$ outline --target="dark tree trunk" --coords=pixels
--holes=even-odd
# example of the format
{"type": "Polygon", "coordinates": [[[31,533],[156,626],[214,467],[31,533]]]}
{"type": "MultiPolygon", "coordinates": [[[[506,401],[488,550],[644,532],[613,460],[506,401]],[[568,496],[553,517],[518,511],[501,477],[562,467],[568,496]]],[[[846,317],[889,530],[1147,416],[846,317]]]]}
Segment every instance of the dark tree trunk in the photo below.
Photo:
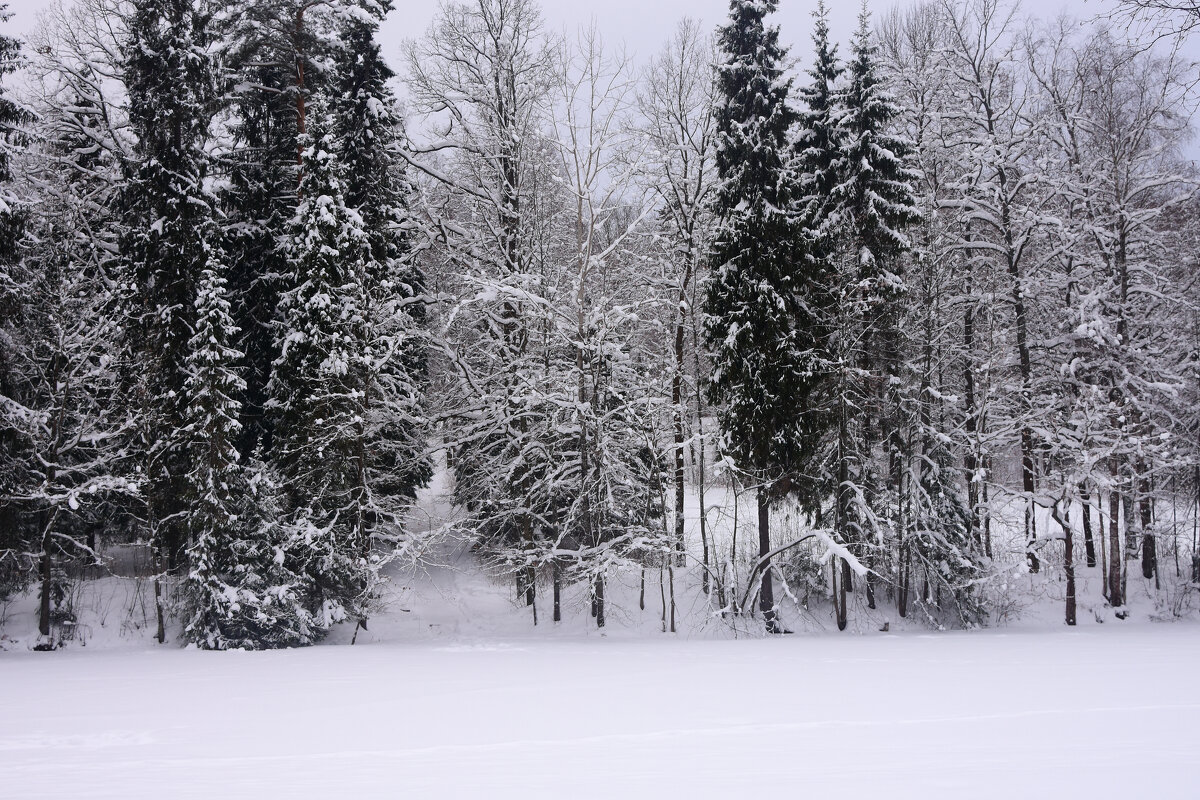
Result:
{"type": "Polygon", "coordinates": [[[1142,532],[1142,572],[1145,579],[1156,578],[1158,566],[1156,539],[1152,529],[1153,523],[1153,511],[1150,480],[1143,474],[1140,483],[1139,509],[1140,513],[1140,525],[1142,532]]]}
{"type": "Polygon", "coordinates": [[[561,621],[561,567],[556,559],[553,565],[553,621],[557,623],[561,621]]]}
{"type": "MultiPolygon", "coordinates": [[[[1114,486],[1110,492],[1109,501],[1109,531],[1108,576],[1109,598],[1110,605],[1116,608],[1123,604],[1121,573],[1122,569],[1121,544],[1119,527],[1121,507],[1119,490],[1114,486]]],[[[1117,471],[1114,467],[1112,471],[1114,478],[1117,471]]]]}
{"type": "MultiPolygon", "coordinates": [[[[773,594],[773,577],[770,562],[762,565],[762,575],[759,593],[760,609],[763,614],[768,633],[779,633],[773,594]]],[[[759,559],[766,557],[771,552],[770,535],[770,499],[767,487],[760,487],[757,492],[759,541],[759,559]]]]}
{"type": "Polygon", "coordinates": [[[845,562],[841,559],[837,559],[832,566],[833,584],[833,596],[835,608],[835,619],[839,631],[845,630],[848,618],[847,613],[847,594],[845,578],[845,562]]]}
{"type": "Polygon", "coordinates": [[[50,618],[51,606],[52,576],[52,558],[50,552],[48,522],[42,536],[41,569],[41,591],[39,605],[39,633],[44,637],[49,637],[51,633],[51,622],[50,618]]]}
{"type": "MultiPolygon", "coordinates": [[[[983,526],[985,553],[986,557],[990,559],[993,557],[993,550],[991,533],[990,496],[988,485],[985,480],[980,490],[983,507],[983,526]]],[[[984,470],[985,476],[991,474],[991,462],[990,457],[984,459],[984,470]]]]}
{"type": "Polygon", "coordinates": [[[517,594],[518,598],[523,598],[526,605],[531,607],[534,603],[536,598],[535,592],[536,574],[533,567],[522,567],[517,570],[515,577],[517,594]]]}
{"type": "Polygon", "coordinates": [[[1066,580],[1065,621],[1068,626],[1075,626],[1077,609],[1076,592],[1076,584],[1074,564],[1074,549],[1073,534],[1070,526],[1068,506],[1063,512],[1059,521],[1063,531],[1064,541],[1064,569],[1066,580]]]}
{"type": "Polygon", "coordinates": [[[594,597],[596,625],[600,628],[604,628],[606,623],[605,612],[605,581],[603,575],[597,575],[595,579],[594,588],[594,597]]]}
{"type": "Polygon", "coordinates": [[[155,639],[161,644],[165,643],[165,631],[164,608],[162,593],[161,578],[163,559],[160,554],[157,558],[157,565],[156,574],[154,580],[154,588],[156,619],[156,632],[155,639]]]}
{"type": "Polygon", "coordinates": [[[661,632],[667,633],[667,603],[664,573],[666,569],[660,565],[660,575],[659,573],[661,614],[660,618],[661,632]]]}
{"type": "Polygon", "coordinates": [[[674,580],[674,570],[673,566],[668,566],[669,587],[670,597],[669,628],[671,633],[676,633],[676,606],[674,580]]]}
{"type": "MultiPolygon", "coordinates": [[[[1012,282],[1012,296],[1018,361],[1022,383],[1021,392],[1022,426],[1020,432],[1022,475],[1022,489],[1025,501],[1024,525],[1027,544],[1027,560],[1030,571],[1037,573],[1041,565],[1035,551],[1037,535],[1034,510],[1035,474],[1035,446],[1033,430],[1030,426],[1029,416],[1032,411],[1032,365],[1028,337],[1028,317],[1021,270],[1015,255],[1016,251],[1012,239],[1008,207],[1006,203],[1003,209],[1003,219],[1008,255],[1008,272],[1012,282]]],[[[1007,181],[1007,175],[1000,176],[1002,188],[1007,181]]]]}
{"type": "Polygon", "coordinates": [[[685,331],[684,303],[687,277],[681,287],[677,311],[679,317],[676,322],[674,341],[674,355],[675,361],[672,386],[674,456],[675,523],[674,536],[674,546],[679,566],[684,566],[685,543],[684,538],[685,479],[684,458],[685,431],[683,386],[685,331]]]}
{"type": "Polygon", "coordinates": [[[1082,519],[1085,548],[1086,567],[1091,568],[1096,567],[1096,555],[1093,534],[1091,510],[1091,498],[1086,483],[1080,485],[1080,496],[1083,514],[1082,519]]]}
{"type": "MultiPolygon", "coordinates": [[[[698,484],[697,488],[700,512],[699,526],[702,548],[702,589],[707,596],[711,592],[710,553],[707,525],[705,490],[706,486],[706,461],[703,419],[703,400],[700,357],[700,345],[696,340],[695,325],[693,325],[693,359],[696,378],[695,385],[696,415],[695,419],[697,436],[696,459],[698,484]]],[[[723,582],[718,588],[721,607],[725,606],[723,582]]],[[[692,308],[696,307],[694,287],[692,308]]]]}

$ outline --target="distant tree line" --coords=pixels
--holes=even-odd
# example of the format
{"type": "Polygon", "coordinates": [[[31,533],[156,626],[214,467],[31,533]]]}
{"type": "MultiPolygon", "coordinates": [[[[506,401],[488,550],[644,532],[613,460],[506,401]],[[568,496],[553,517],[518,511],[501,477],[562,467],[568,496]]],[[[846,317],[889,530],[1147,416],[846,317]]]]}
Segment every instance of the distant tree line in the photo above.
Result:
{"type": "Polygon", "coordinates": [[[453,531],[508,577],[537,622],[539,595],[549,586],[552,620],[561,620],[563,585],[584,586],[597,626],[606,625],[608,579],[623,572],[664,581],[663,628],[673,630],[676,570],[697,579],[714,615],[760,614],[768,632],[784,632],[779,594],[820,592],[844,629],[856,603],[949,626],[982,624],[991,610],[982,587],[999,572],[998,530],[1019,527],[1029,572],[1052,560],[1066,575],[1066,623],[1075,624],[1075,570],[1098,568],[1109,605],[1124,610],[1132,571],[1159,587],[1170,541],[1173,574],[1197,579],[1196,544],[1167,533],[1179,514],[1200,513],[1200,290],[1195,281],[1196,172],[1185,156],[1197,73],[1174,38],[1130,43],[1104,25],[1029,20],[998,0],[919,2],[873,20],[864,9],[844,60],[830,35],[824,3],[815,11],[812,64],[797,76],[770,20],[775,0],[731,0],[729,19],[713,34],[684,19],[659,54],[639,67],[591,27],[565,37],[548,32],[535,0],[450,1],[402,55],[403,105],[375,37],[391,0],[81,0],[50,8],[28,46],[0,37],[0,75],[26,69],[29,92],[0,96],[0,594],[39,592],[41,634],[51,647],[58,604],[79,565],[99,563],[105,542],[142,541],[153,547],[158,641],[173,614],[188,641],[210,649],[309,645],[342,621],[364,626],[379,607],[385,565],[420,558],[428,542],[407,523],[413,501],[444,458],[460,516],[453,531]],[[705,496],[731,489],[754,495],[758,557],[746,563],[712,532],[705,496]]]}

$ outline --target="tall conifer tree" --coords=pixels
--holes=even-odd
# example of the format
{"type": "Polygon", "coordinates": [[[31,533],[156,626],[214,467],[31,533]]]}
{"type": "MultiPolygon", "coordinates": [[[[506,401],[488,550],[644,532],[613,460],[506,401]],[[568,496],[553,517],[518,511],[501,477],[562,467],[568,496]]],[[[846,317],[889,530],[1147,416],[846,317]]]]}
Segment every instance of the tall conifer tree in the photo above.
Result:
{"type": "MultiPolygon", "coordinates": [[[[713,208],[718,220],[711,253],[712,276],[708,283],[705,303],[707,340],[713,351],[714,368],[709,389],[711,401],[721,405],[722,447],[757,487],[760,558],[766,558],[771,550],[769,515],[771,500],[788,489],[801,461],[805,436],[802,410],[817,369],[814,333],[800,296],[807,266],[806,246],[793,205],[796,198],[796,179],[789,150],[789,131],[796,117],[788,103],[790,81],[783,76],[784,49],[778,43],[778,29],[766,24],[764,17],[778,7],[774,0],[732,0],[730,22],[719,30],[718,39],[723,59],[717,70],[718,184],[713,208]]],[[[770,569],[764,565],[759,598],[769,632],[780,632],[770,569]]]]}
{"type": "Polygon", "coordinates": [[[798,131],[796,139],[805,221],[818,245],[818,252],[832,246],[827,240],[834,236],[832,229],[838,222],[833,194],[839,182],[845,136],[842,110],[839,98],[838,82],[844,70],[838,59],[837,44],[829,40],[828,11],[826,4],[821,0],[814,14],[816,21],[813,37],[815,60],[809,75],[812,81],[798,91],[806,106],[798,115],[798,131]]]}
{"type": "MultiPolygon", "coordinates": [[[[25,367],[32,350],[29,335],[32,322],[30,300],[33,276],[20,260],[18,246],[24,231],[24,211],[12,188],[12,147],[20,125],[29,115],[9,95],[5,88],[0,87],[0,199],[3,209],[0,213],[0,599],[7,597],[9,590],[23,586],[26,577],[16,556],[26,549],[29,530],[20,520],[18,503],[10,500],[30,479],[26,458],[31,423],[29,385],[25,367]]],[[[21,47],[17,39],[0,34],[0,80],[15,71],[20,65],[21,47]]],[[[10,15],[6,5],[0,7],[0,21],[6,21],[10,15]]]]}
{"type": "Polygon", "coordinates": [[[210,267],[211,245],[216,233],[211,197],[203,190],[208,161],[204,149],[215,97],[214,73],[208,51],[208,18],[202,6],[188,0],[137,0],[131,13],[124,65],[131,127],[137,136],[135,168],[127,183],[123,200],[125,233],[120,247],[135,283],[134,320],[129,341],[138,373],[136,389],[143,409],[146,486],[150,529],[173,567],[179,562],[185,543],[186,477],[189,472],[187,443],[183,435],[187,407],[185,363],[194,331],[196,290],[201,273],[210,267]]]}
{"type": "Polygon", "coordinates": [[[345,203],[361,216],[365,240],[363,273],[364,355],[363,363],[364,409],[368,425],[364,443],[373,519],[397,531],[404,509],[432,473],[424,439],[426,432],[422,389],[426,371],[423,294],[425,280],[413,257],[410,241],[412,220],[409,204],[414,191],[397,153],[403,139],[402,125],[395,112],[395,99],[386,82],[394,75],[384,62],[375,39],[378,18],[360,14],[345,21],[332,76],[336,155],[343,168],[345,203]]]}
{"type": "Polygon", "coordinates": [[[295,287],[282,295],[281,320],[277,327],[278,356],[270,382],[268,406],[274,419],[272,459],[285,487],[285,513],[293,535],[288,555],[297,560],[295,569],[309,577],[310,607],[322,628],[349,617],[365,621],[374,572],[370,562],[371,526],[366,455],[364,270],[367,239],[360,214],[346,205],[340,166],[335,155],[327,112],[319,105],[311,109],[310,133],[301,137],[304,169],[299,187],[300,200],[285,247],[289,262],[288,284],[295,287]]]}
{"type": "Polygon", "coordinates": [[[312,637],[311,620],[301,604],[303,581],[287,572],[270,488],[261,479],[261,464],[248,470],[241,464],[235,442],[240,431],[238,396],[245,386],[235,368],[242,354],[229,345],[236,336],[217,259],[201,275],[196,303],[197,322],[187,361],[187,434],[192,466],[187,478],[190,501],[187,518],[191,544],[188,550],[189,571],[180,589],[185,638],[206,649],[256,648],[310,643],[312,637]]]}

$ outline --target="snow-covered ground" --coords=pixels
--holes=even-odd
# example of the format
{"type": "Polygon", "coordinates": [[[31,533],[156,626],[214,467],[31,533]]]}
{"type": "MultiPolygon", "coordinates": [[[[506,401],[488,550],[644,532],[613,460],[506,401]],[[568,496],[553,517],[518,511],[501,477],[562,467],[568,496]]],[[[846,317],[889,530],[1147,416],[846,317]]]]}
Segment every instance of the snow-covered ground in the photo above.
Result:
{"type": "MultiPolygon", "coordinates": [[[[551,625],[548,591],[539,592],[537,627],[509,578],[488,574],[464,542],[446,541],[417,568],[393,570],[384,607],[351,647],[352,627],[343,625],[321,646],[293,651],[215,653],[181,649],[177,623],[164,647],[152,643],[153,607],[148,580],[109,578],[77,582],[71,602],[81,621],[62,650],[32,653],[37,637],[34,592],[0,608],[0,798],[508,798],[765,798],[782,797],[1119,798],[1192,796],[1200,755],[1200,698],[1194,677],[1200,649],[1194,594],[1164,561],[1165,585],[1157,590],[1132,568],[1130,616],[1119,621],[1103,603],[1100,570],[1080,567],[1079,628],[1062,625],[1062,571],[1049,550],[1038,576],[1023,572],[1023,542],[1010,536],[988,590],[996,612],[988,630],[934,633],[920,618],[899,619],[889,601],[873,612],[855,605],[849,631],[837,633],[824,599],[783,595],[783,619],[802,635],[765,638],[760,619],[721,617],[702,591],[696,567],[675,570],[678,634],[663,633],[660,570],[646,570],[645,609],[636,569],[610,577],[608,627],[601,633],[589,616],[586,586],[567,586],[562,624],[551,625]]],[[[737,551],[742,571],[753,556],[752,506],[716,489],[710,495],[712,532],[719,552],[737,551]]],[[[442,474],[422,497],[414,529],[435,531],[453,519],[442,474]]],[[[796,535],[800,520],[778,519],[781,541],[796,535]]],[[[689,531],[694,545],[700,504],[689,496],[689,531]]]]}
{"type": "Polygon", "coordinates": [[[1200,663],[1200,626],[1178,625],[1098,626],[1075,632],[986,632],[859,636],[830,635],[732,641],[509,638],[324,647],[278,652],[203,652],[174,649],[4,653],[0,659],[0,795],[9,798],[540,798],[879,797],[883,798],[1192,797],[1200,760],[1200,698],[1195,689],[1195,664],[1200,663]]]}

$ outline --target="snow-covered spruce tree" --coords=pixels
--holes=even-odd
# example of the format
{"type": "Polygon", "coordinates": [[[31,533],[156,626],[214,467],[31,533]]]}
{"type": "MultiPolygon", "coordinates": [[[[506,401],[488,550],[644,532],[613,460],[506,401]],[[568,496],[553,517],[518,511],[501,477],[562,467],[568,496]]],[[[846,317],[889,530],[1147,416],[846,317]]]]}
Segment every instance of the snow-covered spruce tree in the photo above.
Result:
{"type": "Polygon", "coordinates": [[[128,40],[124,49],[124,79],[129,94],[130,124],[137,136],[135,160],[122,197],[124,232],[121,249],[135,288],[128,345],[135,363],[135,394],[141,409],[148,523],[151,534],[171,569],[179,565],[186,542],[186,477],[190,471],[187,442],[184,436],[187,400],[185,362],[194,330],[196,286],[202,271],[209,266],[214,210],[204,185],[208,162],[204,149],[215,98],[213,67],[208,52],[208,19],[204,10],[189,0],[136,0],[128,21],[128,40]]]}
{"type": "Polygon", "coordinates": [[[235,444],[240,431],[238,395],[245,387],[235,368],[242,355],[228,344],[235,339],[219,257],[214,252],[200,278],[196,303],[196,331],[189,345],[186,390],[189,401],[185,432],[190,450],[191,469],[187,477],[189,505],[187,520],[191,543],[187,551],[189,570],[180,587],[179,609],[184,623],[184,637],[204,649],[260,648],[307,644],[313,640],[312,619],[302,604],[303,580],[289,573],[273,505],[272,487],[263,482],[260,463],[249,472],[241,463],[235,444]]]}
{"type": "Polygon", "coordinates": [[[220,0],[213,24],[219,34],[225,94],[229,101],[231,143],[222,160],[229,172],[222,192],[231,307],[240,338],[234,345],[245,354],[242,370],[248,386],[241,397],[243,430],[238,445],[244,459],[258,449],[270,450],[271,415],[263,412],[272,365],[278,355],[273,332],[281,293],[291,288],[284,283],[288,270],[284,251],[279,245],[295,212],[300,153],[296,139],[306,131],[307,105],[312,95],[329,92],[330,68],[338,48],[339,33],[345,20],[380,14],[376,0],[261,0],[251,3],[220,0]]]}
{"type": "MultiPolygon", "coordinates": [[[[838,59],[837,46],[829,37],[827,5],[820,1],[813,15],[815,19],[813,34],[814,63],[808,74],[811,81],[798,90],[804,105],[798,110],[793,136],[797,182],[797,206],[809,249],[809,264],[799,290],[812,327],[826,350],[839,313],[839,235],[843,217],[832,195],[840,181],[843,159],[844,132],[839,80],[845,70],[838,59]]],[[[835,422],[835,406],[831,401],[832,378],[836,373],[828,370],[824,380],[817,381],[805,407],[806,423],[814,438],[812,446],[806,456],[810,465],[799,488],[801,505],[816,525],[825,525],[824,504],[836,494],[835,473],[827,464],[830,445],[824,436],[835,422]]],[[[840,560],[834,558],[831,568],[841,570],[840,560]]],[[[839,572],[834,572],[832,589],[836,589],[839,572]]],[[[801,570],[812,569],[810,565],[796,564],[801,570]]]]}
{"type": "MultiPolygon", "coordinates": [[[[31,288],[34,276],[22,261],[19,245],[24,232],[25,210],[12,188],[12,158],[18,126],[27,119],[27,111],[10,97],[6,87],[0,87],[0,255],[0,599],[23,586],[28,577],[28,564],[25,554],[34,531],[15,500],[31,482],[28,439],[35,427],[35,415],[31,407],[30,364],[34,308],[31,288]]],[[[18,39],[0,34],[0,80],[20,67],[21,49],[18,39]]],[[[7,7],[0,8],[0,22],[8,19],[7,7]]]]}
{"type": "MultiPolygon", "coordinates": [[[[893,132],[899,109],[881,82],[868,14],[864,7],[853,41],[849,83],[841,94],[843,137],[838,181],[830,196],[838,217],[833,251],[839,268],[840,299],[834,332],[839,368],[834,396],[837,430],[833,471],[836,476],[835,528],[839,537],[859,554],[861,560],[877,568],[883,564],[894,537],[900,478],[898,470],[904,436],[900,428],[901,303],[905,293],[903,257],[910,247],[905,228],[919,220],[913,188],[918,176],[905,164],[911,145],[893,132]]],[[[837,592],[839,628],[846,625],[846,592],[851,573],[845,564],[837,592]]],[[[869,608],[876,604],[870,578],[865,588],[869,608]]]]}
{"type": "Polygon", "coordinates": [[[836,228],[840,221],[833,195],[839,181],[843,160],[843,142],[846,137],[839,98],[839,80],[844,70],[838,59],[836,43],[829,40],[828,10],[824,0],[820,0],[814,15],[816,20],[813,34],[814,64],[808,73],[812,81],[797,91],[805,106],[798,111],[795,142],[800,191],[805,223],[813,240],[812,250],[826,271],[824,276],[827,281],[833,270],[831,250],[835,249],[836,228]]]}
{"type": "MultiPolygon", "coordinates": [[[[718,221],[710,252],[712,271],[705,294],[706,340],[713,353],[714,368],[709,386],[710,401],[721,406],[722,449],[757,488],[759,552],[763,560],[771,553],[770,502],[790,489],[810,440],[811,415],[806,414],[810,393],[824,366],[817,323],[803,295],[811,263],[793,204],[797,201],[788,137],[795,115],[787,104],[791,82],[783,77],[784,50],[778,43],[778,29],[767,25],[764,18],[777,7],[773,0],[732,0],[730,21],[718,33],[721,60],[717,75],[718,184],[712,205],[718,221]]],[[[770,565],[762,564],[759,598],[768,631],[779,632],[770,565]]]]}
{"type": "Polygon", "coordinates": [[[395,100],[386,82],[394,75],[382,59],[375,37],[378,25],[374,17],[353,17],[344,23],[331,79],[337,158],[343,166],[345,201],[361,215],[366,241],[363,285],[366,350],[362,366],[365,396],[367,469],[374,522],[398,534],[402,513],[433,472],[426,452],[428,435],[423,395],[427,366],[426,350],[424,278],[410,243],[413,232],[411,204],[415,190],[405,172],[406,163],[397,155],[404,134],[395,112],[395,100]]]}
{"type": "Polygon", "coordinates": [[[310,109],[309,132],[301,137],[303,169],[299,190],[300,201],[285,244],[289,268],[287,283],[294,287],[283,294],[276,336],[278,352],[270,382],[267,407],[273,417],[272,461],[284,489],[288,539],[285,549],[291,569],[307,578],[307,605],[321,630],[350,617],[363,624],[370,610],[377,566],[371,551],[372,529],[367,471],[364,360],[366,351],[363,285],[367,239],[360,215],[345,203],[340,163],[336,159],[329,114],[320,103],[310,109]]]}

